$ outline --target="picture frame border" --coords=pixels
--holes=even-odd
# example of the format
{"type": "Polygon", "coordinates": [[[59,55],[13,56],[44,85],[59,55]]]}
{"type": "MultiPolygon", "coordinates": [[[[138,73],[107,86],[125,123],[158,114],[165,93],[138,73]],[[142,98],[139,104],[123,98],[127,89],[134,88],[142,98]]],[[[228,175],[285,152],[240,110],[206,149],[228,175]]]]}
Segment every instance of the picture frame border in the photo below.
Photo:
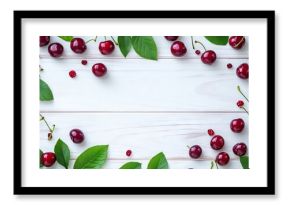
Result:
{"type": "Polygon", "coordinates": [[[122,11],[45,11],[37,10],[39,11],[14,11],[14,91],[14,183],[14,194],[17,195],[106,195],[198,195],[271,195],[275,194],[275,11],[266,10],[262,11],[198,11],[191,10],[181,11],[122,11]],[[22,128],[22,90],[22,56],[21,52],[22,48],[21,36],[22,23],[22,19],[31,19],[29,18],[43,19],[50,18],[54,19],[59,18],[76,18],[80,19],[91,18],[135,18],[139,19],[148,18],[170,18],[174,19],[191,18],[196,18],[213,19],[217,18],[224,19],[231,18],[235,19],[250,18],[267,20],[267,151],[267,187],[23,187],[21,182],[22,180],[22,141],[22,128]]]}

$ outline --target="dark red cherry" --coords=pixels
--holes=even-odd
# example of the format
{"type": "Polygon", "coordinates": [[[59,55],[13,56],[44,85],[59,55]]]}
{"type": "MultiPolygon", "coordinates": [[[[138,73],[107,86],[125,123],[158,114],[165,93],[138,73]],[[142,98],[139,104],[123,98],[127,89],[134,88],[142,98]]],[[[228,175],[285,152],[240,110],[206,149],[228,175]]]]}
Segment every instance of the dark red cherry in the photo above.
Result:
{"type": "Polygon", "coordinates": [[[41,164],[46,167],[50,167],[55,163],[56,159],[56,155],[52,152],[45,152],[47,153],[43,153],[41,156],[41,164]]]}
{"type": "Polygon", "coordinates": [[[229,155],[225,152],[221,152],[217,155],[216,159],[216,163],[222,166],[227,165],[230,160],[230,159],[229,155]]]}
{"type": "Polygon", "coordinates": [[[196,159],[200,157],[202,153],[202,149],[199,145],[195,145],[191,147],[190,146],[189,152],[189,156],[192,158],[196,159]]]}
{"type": "Polygon", "coordinates": [[[245,37],[243,36],[231,36],[229,39],[229,43],[232,48],[236,49],[240,49],[244,46],[245,42],[245,37]]]}
{"type": "Polygon", "coordinates": [[[175,56],[180,57],[186,54],[187,50],[187,49],[184,43],[180,41],[175,41],[171,46],[171,53],[175,56]]]}
{"type": "Polygon", "coordinates": [[[236,156],[241,156],[245,155],[247,151],[247,147],[245,143],[237,143],[237,144],[233,146],[233,150],[234,154],[238,155],[236,156]]]}
{"type": "Polygon", "coordinates": [[[163,36],[169,41],[173,41],[177,40],[179,36],[163,36]]]}
{"type": "Polygon", "coordinates": [[[99,50],[103,55],[107,55],[112,53],[114,51],[115,47],[114,43],[110,40],[108,40],[106,41],[100,42],[99,45],[99,50]]]}
{"type": "Polygon", "coordinates": [[[84,136],[83,132],[79,129],[72,129],[70,132],[70,136],[71,140],[75,143],[79,143],[83,142],[84,138],[84,136]]]}
{"type": "Polygon", "coordinates": [[[208,50],[206,51],[202,54],[201,59],[204,64],[211,64],[215,62],[216,58],[216,53],[212,50],[208,50]]]}
{"type": "Polygon", "coordinates": [[[94,64],[92,67],[92,72],[93,72],[95,76],[100,77],[105,75],[107,71],[107,69],[105,65],[101,63],[96,63],[98,64],[94,64]]]}
{"type": "Polygon", "coordinates": [[[49,54],[53,57],[60,57],[62,54],[64,49],[62,45],[59,43],[53,43],[49,45],[48,50],[49,54]]]}
{"type": "Polygon", "coordinates": [[[127,150],[126,152],[126,156],[129,157],[132,155],[132,150],[127,150]]]}
{"type": "Polygon", "coordinates": [[[85,52],[85,51],[87,47],[85,41],[81,38],[73,38],[70,43],[70,46],[71,50],[75,52],[76,53],[81,53],[85,52]]]}
{"type": "Polygon", "coordinates": [[[230,126],[231,130],[236,133],[238,133],[242,132],[243,128],[244,130],[245,124],[243,120],[244,119],[239,118],[237,119],[235,119],[231,121],[230,126]]]}
{"type": "Polygon", "coordinates": [[[221,149],[224,145],[224,139],[223,137],[219,135],[215,135],[211,140],[210,142],[210,146],[215,150],[217,150],[221,149]]]}
{"type": "Polygon", "coordinates": [[[48,45],[50,41],[50,36],[41,36],[39,37],[40,43],[40,47],[42,47],[48,45]]]}
{"type": "Polygon", "coordinates": [[[213,136],[215,133],[213,129],[208,129],[208,134],[209,136],[213,136]]]}
{"type": "Polygon", "coordinates": [[[248,79],[249,75],[249,65],[246,63],[244,63],[239,66],[238,67],[236,70],[236,74],[239,78],[244,79],[248,79]]]}

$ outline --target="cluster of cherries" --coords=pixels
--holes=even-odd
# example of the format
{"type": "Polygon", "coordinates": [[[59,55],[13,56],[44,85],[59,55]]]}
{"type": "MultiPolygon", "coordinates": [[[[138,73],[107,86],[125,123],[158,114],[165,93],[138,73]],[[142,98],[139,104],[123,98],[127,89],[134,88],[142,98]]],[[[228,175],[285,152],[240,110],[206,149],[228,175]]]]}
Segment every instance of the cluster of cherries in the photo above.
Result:
{"type": "MultiPolygon", "coordinates": [[[[56,156],[55,153],[51,152],[44,152],[40,157],[40,161],[42,165],[46,167],[50,167],[54,164],[56,160],[56,156]]],[[[72,141],[74,143],[78,144],[83,142],[85,138],[85,137],[83,133],[80,129],[72,129],[69,134],[72,141]]]]}
{"type": "MultiPolygon", "coordinates": [[[[187,49],[184,43],[180,41],[176,40],[180,37],[178,36],[163,36],[169,41],[174,41],[171,46],[171,52],[173,56],[179,57],[183,56],[187,53],[187,49]]],[[[199,41],[195,41],[195,43],[197,43],[201,44],[204,49],[204,51],[201,56],[201,61],[205,64],[209,64],[207,65],[213,64],[216,60],[217,56],[214,50],[207,50],[204,45],[200,42],[199,41]]],[[[244,46],[245,42],[245,37],[243,36],[231,36],[228,41],[230,46],[235,49],[240,49],[244,46]]],[[[248,64],[244,63],[239,66],[238,66],[236,70],[236,74],[239,78],[244,79],[248,79],[249,75],[249,68],[248,64]]],[[[200,55],[200,50],[195,50],[196,55],[200,55]]],[[[228,63],[227,66],[229,69],[232,68],[232,64],[228,63]]]]}
{"type": "MultiPolygon", "coordinates": [[[[213,136],[210,142],[210,145],[212,149],[217,150],[221,150],[224,146],[225,142],[224,138],[220,135],[215,135],[215,133],[212,129],[208,129],[208,135],[213,136]]],[[[241,133],[245,126],[245,122],[240,118],[231,121],[230,126],[231,130],[235,133],[241,133]]],[[[247,147],[245,143],[241,142],[236,144],[235,144],[232,149],[234,154],[238,156],[242,156],[246,154],[247,150],[247,147]]],[[[230,159],[229,154],[226,152],[219,152],[216,157],[215,162],[220,165],[223,166],[229,163],[230,159]]],[[[189,156],[194,159],[198,159],[201,156],[202,152],[202,148],[198,145],[193,145],[193,146],[189,148],[189,156]]]]}
{"type": "MultiPolygon", "coordinates": [[[[62,44],[58,43],[51,43],[50,45],[50,36],[40,36],[40,47],[46,46],[49,44],[48,51],[51,57],[55,57],[56,58],[60,57],[63,53],[64,52],[64,48],[62,44]]],[[[73,38],[70,43],[70,47],[73,52],[79,54],[81,54],[85,52],[87,48],[86,44],[91,40],[85,42],[84,39],[80,38],[73,38]]],[[[114,42],[110,40],[106,40],[99,43],[99,50],[102,55],[108,55],[112,53],[114,51],[115,47],[114,42]]],[[[102,63],[97,63],[92,66],[92,72],[95,76],[99,77],[104,76],[107,72],[107,67],[102,63]]],[[[73,78],[76,77],[76,73],[73,69],[69,72],[69,76],[73,78]]],[[[87,60],[82,60],[81,64],[85,65],[87,64],[87,60]]]]}

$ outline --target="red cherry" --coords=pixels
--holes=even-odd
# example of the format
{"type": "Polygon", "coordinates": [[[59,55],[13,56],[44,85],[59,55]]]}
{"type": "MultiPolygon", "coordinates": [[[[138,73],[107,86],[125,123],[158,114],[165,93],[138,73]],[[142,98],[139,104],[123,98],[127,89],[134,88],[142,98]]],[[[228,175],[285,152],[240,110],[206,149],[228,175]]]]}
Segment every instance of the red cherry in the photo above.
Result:
{"type": "Polygon", "coordinates": [[[74,51],[76,53],[81,53],[85,52],[85,51],[87,47],[85,41],[81,38],[73,38],[70,43],[70,46],[73,52],[74,51]]]}
{"type": "Polygon", "coordinates": [[[98,64],[94,64],[92,67],[92,72],[93,72],[95,76],[100,77],[105,75],[107,71],[107,69],[105,65],[101,63],[96,63],[98,64]]]}
{"type": "Polygon", "coordinates": [[[249,65],[246,63],[244,63],[239,66],[238,67],[236,70],[236,73],[239,78],[244,79],[248,79],[249,75],[249,65]]]}
{"type": "Polygon", "coordinates": [[[200,157],[202,153],[202,149],[199,145],[195,145],[191,147],[190,146],[189,152],[189,156],[192,158],[196,159],[200,157]]]}
{"type": "Polygon", "coordinates": [[[216,159],[216,163],[217,163],[222,166],[226,165],[226,163],[227,165],[230,159],[229,155],[225,152],[221,152],[217,155],[216,159]]]}
{"type": "Polygon", "coordinates": [[[208,129],[208,134],[209,136],[213,136],[215,133],[213,129],[208,129]]]}
{"type": "Polygon", "coordinates": [[[200,50],[196,50],[195,53],[196,55],[200,55],[201,51],[200,53],[200,50]]]}
{"type": "Polygon", "coordinates": [[[101,42],[99,44],[99,51],[102,53],[100,54],[106,55],[110,54],[114,51],[115,47],[114,43],[110,40],[105,41],[101,42]]]}
{"type": "Polygon", "coordinates": [[[229,43],[232,48],[236,49],[240,49],[244,46],[245,42],[245,37],[243,36],[231,36],[229,39],[229,43]]]}
{"type": "Polygon", "coordinates": [[[173,41],[177,40],[179,36],[163,36],[169,41],[173,41]]]}
{"type": "Polygon", "coordinates": [[[53,43],[49,45],[48,50],[49,54],[53,57],[60,57],[62,54],[64,49],[62,45],[59,43],[53,43]]]}
{"type": "Polygon", "coordinates": [[[211,140],[210,143],[211,147],[215,150],[217,150],[221,149],[224,145],[224,139],[223,137],[219,135],[215,135],[211,140]]]}
{"type": "Polygon", "coordinates": [[[40,43],[40,47],[42,47],[48,45],[50,41],[50,36],[40,36],[39,39],[40,43]]]}
{"type": "Polygon", "coordinates": [[[72,129],[69,134],[70,134],[70,136],[71,140],[75,143],[79,143],[83,142],[84,138],[84,136],[83,132],[79,129],[72,129]]]}
{"type": "Polygon", "coordinates": [[[216,53],[212,50],[208,50],[206,51],[202,54],[201,59],[204,64],[211,64],[215,62],[216,58],[216,53]]]}
{"type": "Polygon", "coordinates": [[[244,102],[242,100],[238,100],[240,101],[237,101],[237,106],[241,108],[242,107],[244,106],[244,102]]]}
{"type": "Polygon", "coordinates": [[[186,54],[187,50],[187,49],[184,43],[180,41],[175,41],[171,46],[171,52],[174,56],[179,57],[180,57],[186,54]]]}
{"type": "Polygon", "coordinates": [[[72,71],[69,71],[69,75],[71,78],[75,78],[76,76],[76,72],[74,70],[70,70],[72,71]]]}
{"type": "Polygon", "coordinates": [[[232,64],[230,63],[228,63],[227,66],[227,68],[231,69],[232,68],[232,64]]]}
{"type": "Polygon", "coordinates": [[[237,143],[237,144],[233,146],[233,150],[234,154],[238,155],[236,156],[241,156],[245,155],[247,151],[247,147],[246,144],[242,143],[237,143]]]}
{"type": "Polygon", "coordinates": [[[82,60],[81,63],[83,65],[87,65],[88,61],[87,63],[87,60],[82,60]]]}
{"type": "Polygon", "coordinates": [[[131,150],[127,150],[126,152],[126,156],[130,157],[132,153],[132,151],[131,150]]]}
{"type": "Polygon", "coordinates": [[[56,159],[56,155],[52,152],[45,152],[47,153],[43,153],[41,156],[41,164],[45,166],[46,167],[50,167],[55,163],[56,159]]]}
{"type": "Polygon", "coordinates": [[[239,118],[237,119],[235,119],[231,121],[230,126],[231,130],[236,133],[238,133],[242,132],[243,128],[244,130],[245,124],[243,120],[244,119],[239,118]]]}

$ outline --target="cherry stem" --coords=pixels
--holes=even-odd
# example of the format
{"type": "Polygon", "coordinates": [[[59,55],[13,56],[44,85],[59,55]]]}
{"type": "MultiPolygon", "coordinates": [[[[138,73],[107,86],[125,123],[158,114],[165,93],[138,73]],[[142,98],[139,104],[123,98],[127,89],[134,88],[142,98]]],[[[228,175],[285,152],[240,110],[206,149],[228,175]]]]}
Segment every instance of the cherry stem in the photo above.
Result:
{"type": "Polygon", "coordinates": [[[188,149],[192,148],[191,147],[187,145],[188,149]]]}
{"type": "Polygon", "coordinates": [[[112,37],[114,36],[111,36],[112,39],[116,45],[119,45],[117,41],[112,37]]]}
{"type": "Polygon", "coordinates": [[[195,39],[195,43],[197,43],[201,45],[204,49],[206,51],[207,50],[203,44],[199,41],[196,41],[195,39]]]}
{"type": "Polygon", "coordinates": [[[193,48],[195,50],[193,37],[191,36],[192,49],[193,48]]]}
{"type": "Polygon", "coordinates": [[[245,107],[241,107],[241,109],[242,109],[248,114],[249,114],[246,108],[245,107]]]}
{"type": "Polygon", "coordinates": [[[107,40],[106,36],[104,36],[105,42],[107,40]]]}
{"type": "Polygon", "coordinates": [[[240,86],[237,86],[237,89],[240,94],[248,101],[246,102],[249,102],[248,98],[244,95],[245,94],[241,91],[240,86]]]}
{"type": "Polygon", "coordinates": [[[244,38],[243,36],[239,43],[234,46],[236,48],[243,42],[244,38]]]}
{"type": "Polygon", "coordinates": [[[44,70],[39,64],[39,71],[43,71],[44,70]]]}
{"type": "Polygon", "coordinates": [[[43,117],[40,113],[40,121],[42,121],[43,120],[51,133],[52,134],[53,133],[55,129],[55,125],[52,125],[52,128],[51,128],[44,117],[44,115],[43,117]]]}
{"type": "Polygon", "coordinates": [[[97,36],[93,39],[89,39],[89,40],[85,42],[86,44],[90,42],[91,41],[92,41],[96,42],[97,38],[97,36]]]}

